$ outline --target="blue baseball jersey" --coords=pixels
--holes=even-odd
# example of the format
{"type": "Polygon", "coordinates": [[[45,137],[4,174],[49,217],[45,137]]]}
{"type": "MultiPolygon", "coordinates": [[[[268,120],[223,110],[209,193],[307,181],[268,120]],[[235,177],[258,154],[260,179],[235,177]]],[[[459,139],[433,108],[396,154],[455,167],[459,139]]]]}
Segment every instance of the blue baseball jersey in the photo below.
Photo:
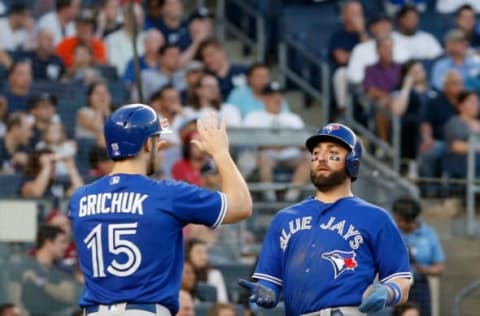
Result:
{"type": "Polygon", "coordinates": [[[72,221],[75,239],[78,249],[80,267],[85,277],[85,287],[80,300],[80,306],[126,302],[131,303],[153,303],[165,305],[174,316],[178,309],[178,296],[183,266],[183,245],[182,228],[189,223],[204,224],[214,228],[221,223],[226,213],[226,199],[223,193],[208,191],[185,183],[168,180],[155,181],[141,175],[116,174],[104,177],[80,188],[74,193],[69,203],[69,215],[72,221]]]}
{"type": "Polygon", "coordinates": [[[260,280],[283,290],[286,308],[286,315],[296,316],[330,307],[349,306],[358,306],[361,302],[363,291],[372,284],[378,272],[380,282],[385,282],[400,277],[411,278],[408,252],[397,227],[390,215],[384,210],[355,197],[345,197],[333,203],[327,204],[312,198],[278,212],[274,218],[267,233],[253,278],[260,280]]]}

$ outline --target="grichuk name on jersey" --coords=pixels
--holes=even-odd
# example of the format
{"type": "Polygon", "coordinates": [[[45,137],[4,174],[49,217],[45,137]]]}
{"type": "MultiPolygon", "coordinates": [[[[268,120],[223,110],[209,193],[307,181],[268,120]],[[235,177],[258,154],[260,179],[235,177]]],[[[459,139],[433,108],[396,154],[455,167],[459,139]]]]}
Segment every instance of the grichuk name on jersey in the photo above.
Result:
{"type": "Polygon", "coordinates": [[[147,199],[148,195],[147,194],[143,194],[131,192],[123,192],[119,193],[106,193],[86,195],[81,198],[79,202],[79,217],[81,217],[99,214],[124,213],[143,215],[143,202],[147,199]]]}

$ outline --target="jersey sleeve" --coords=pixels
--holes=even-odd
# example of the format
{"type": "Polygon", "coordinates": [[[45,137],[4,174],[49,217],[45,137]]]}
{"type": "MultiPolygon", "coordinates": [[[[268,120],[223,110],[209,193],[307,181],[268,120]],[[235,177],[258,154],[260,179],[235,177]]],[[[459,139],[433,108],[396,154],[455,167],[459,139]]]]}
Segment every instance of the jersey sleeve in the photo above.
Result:
{"type": "Polygon", "coordinates": [[[224,193],[206,190],[183,182],[172,182],[172,209],[173,215],[188,223],[202,224],[214,228],[218,226],[222,223],[227,211],[227,201],[224,193]]]}
{"type": "Polygon", "coordinates": [[[409,258],[408,251],[406,246],[397,227],[390,216],[386,214],[386,218],[375,239],[374,246],[374,255],[379,275],[380,282],[383,283],[396,278],[411,278],[409,258]]]}
{"type": "Polygon", "coordinates": [[[267,281],[281,287],[283,284],[281,267],[282,257],[282,251],[280,242],[281,238],[279,229],[278,228],[279,217],[277,216],[272,222],[266,234],[262,248],[254,274],[251,276],[255,279],[267,281]]]}

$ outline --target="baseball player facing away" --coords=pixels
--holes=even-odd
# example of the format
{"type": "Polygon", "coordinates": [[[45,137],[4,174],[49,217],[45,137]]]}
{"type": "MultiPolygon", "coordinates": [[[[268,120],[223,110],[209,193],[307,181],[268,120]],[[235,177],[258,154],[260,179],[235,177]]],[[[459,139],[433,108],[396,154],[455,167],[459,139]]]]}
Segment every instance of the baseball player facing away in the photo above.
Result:
{"type": "Polygon", "coordinates": [[[229,153],[229,145],[224,120],[219,126],[216,115],[208,116],[198,123],[199,139],[194,143],[201,149],[211,155],[217,166],[222,179],[222,192],[212,192],[181,182],[167,180],[155,181],[147,177],[156,168],[155,163],[167,143],[161,137],[167,132],[162,127],[156,112],[150,106],[139,104],[122,106],[108,117],[104,127],[107,150],[114,163],[112,173],[78,189],[73,195],[69,203],[69,210],[78,249],[79,263],[85,278],[85,287],[79,302],[86,316],[112,316],[175,315],[177,312],[183,262],[182,228],[189,223],[204,224],[214,228],[222,223],[234,223],[251,216],[252,200],[246,184],[229,153]]]}
{"type": "Polygon", "coordinates": [[[325,126],[314,135],[307,139],[306,146],[312,154],[311,169],[311,180],[316,188],[315,196],[278,212],[274,218],[266,235],[253,277],[257,282],[239,280],[240,284],[251,291],[250,300],[265,308],[273,308],[277,303],[282,289],[287,316],[307,315],[312,316],[355,316],[382,310],[387,306],[392,306],[407,301],[411,280],[411,276],[407,249],[393,220],[386,211],[353,195],[351,189],[352,182],[357,178],[362,154],[361,144],[352,130],[341,124],[332,123],[325,126]],[[372,285],[378,273],[379,282],[372,285]]]}

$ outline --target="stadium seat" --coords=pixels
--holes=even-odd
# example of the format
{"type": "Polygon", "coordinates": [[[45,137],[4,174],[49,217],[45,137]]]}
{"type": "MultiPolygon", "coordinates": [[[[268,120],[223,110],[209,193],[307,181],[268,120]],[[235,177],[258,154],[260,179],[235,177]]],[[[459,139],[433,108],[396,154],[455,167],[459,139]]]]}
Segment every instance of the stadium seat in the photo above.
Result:
{"type": "Polygon", "coordinates": [[[200,302],[195,304],[195,315],[198,316],[206,316],[208,315],[208,311],[213,304],[214,303],[208,302],[200,302]]]}
{"type": "Polygon", "coordinates": [[[117,68],[113,66],[105,65],[99,65],[95,67],[95,68],[100,71],[101,75],[105,78],[106,81],[118,81],[119,79],[117,68]]]}
{"type": "Polygon", "coordinates": [[[19,196],[22,183],[23,183],[23,179],[24,179],[22,175],[14,174],[16,175],[0,175],[0,188],[2,188],[0,191],[0,198],[14,198],[19,196]]]}
{"type": "Polygon", "coordinates": [[[199,299],[204,302],[216,302],[217,300],[217,291],[216,287],[213,286],[203,282],[198,282],[197,285],[197,294],[199,299]]]}

